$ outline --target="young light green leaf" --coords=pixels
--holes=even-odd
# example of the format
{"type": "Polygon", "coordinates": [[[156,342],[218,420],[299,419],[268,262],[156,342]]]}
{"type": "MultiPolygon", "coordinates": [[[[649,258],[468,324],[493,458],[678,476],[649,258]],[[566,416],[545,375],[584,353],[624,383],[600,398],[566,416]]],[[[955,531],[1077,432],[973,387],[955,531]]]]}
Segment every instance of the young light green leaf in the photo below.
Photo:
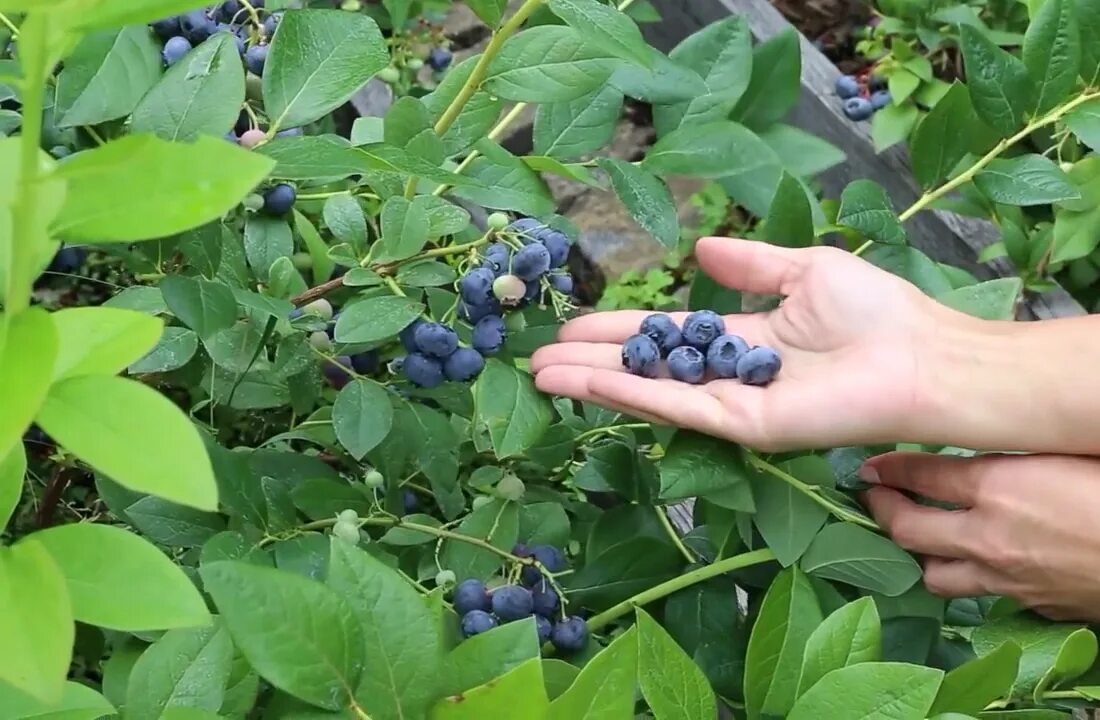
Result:
{"type": "Polygon", "coordinates": [[[881,186],[870,180],[858,180],[849,184],[843,191],[837,219],[838,224],[857,230],[870,239],[882,244],[895,245],[905,245],[906,235],[889,198],[881,186]]]}
{"type": "Polygon", "coordinates": [[[1023,284],[1020,278],[1012,277],[992,280],[960,288],[936,296],[937,301],[949,307],[979,318],[989,320],[1013,320],[1016,316],[1017,305],[1023,289],[1023,284]]]}
{"type": "Polygon", "coordinates": [[[993,160],[973,181],[985,195],[995,202],[1009,205],[1024,206],[1042,205],[1081,198],[1081,194],[1068,177],[1052,160],[1036,153],[1008,159],[993,160]]]}
{"type": "Polygon", "coordinates": [[[661,499],[673,500],[705,495],[740,487],[744,501],[743,510],[750,512],[755,509],[748,481],[751,474],[746,467],[739,446],[719,441],[708,436],[681,429],[675,436],[669,445],[660,468],[661,486],[661,499]]]}
{"type": "MultiPolygon", "coordinates": [[[[124,25],[144,25],[164,17],[178,14],[204,6],[202,0],[130,0],[125,3],[103,2],[85,3],[82,13],[73,19],[74,25],[85,30],[116,27],[124,25]]],[[[45,0],[44,4],[54,5],[56,0],[45,0]]],[[[15,0],[25,2],[29,0],[15,0]]]]}
{"type": "Polygon", "coordinates": [[[638,662],[637,628],[632,627],[613,641],[586,664],[571,687],[551,703],[549,717],[569,718],[573,720],[601,720],[605,718],[631,717],[634,709],[634,691],[638,662]]]}
{"type": "Polygon", "coordinates": [[[635,221],[668,249],[674,249],[680,240],[680,226],[677,207],[668,186],[658,177],[628,162],[611,158],[602,158],[597,161],[601,169],[608,173],[616,192],[635,221]]]}
{"type": "Polygon", "coordinates": [[[497,458],[503,459],[519,455],[536,443],[550,426],[553,416],[551,401],[548,397],[538,392],[530,375],[496,359],[490,359],[475,386],[477,421],[487,426],[497,458]]]}
{"type": "Polygon", "coordinates": [[[831,671],[864,662],[879,662],[882,650],[881,625],[878,612],[873,598],[865,597],[845,605],[828,616],[811,634],[806,645],[799,686],[799,695],[803,694],[831,671]]]}
{"type": "Polygon", "coordinates": [[[794,28],[788,28],[756,46],[753,52],[752,75],[748,85],[734,109],[732,117],[749,127],[763,129],[782,119],[797,103],[801,90],[801,56],[799,34],[794,28]]]}
{"type": "Polygon", "coordinates": [[[125,487],[203,510],[215,510],[217,506],[217,487],[209,459],[197,429],[169,399],[148,386],[122,378],[90,375],[70,378],[53,385],[38,414],[37,421],[60,445],[97,470],[125,487]]]}
{"type": "Polygon", "coordinates": [[[0,462],[0,529],[4,528],[10,521],[18,507],[22,494],[27,466],[26,455],[23,445],[17,444],[12,446],[7,455],[0,462]]]}
{"type": "Polygon", "coordinates": [[[73,646],[74,634],[73,616],[65,580],[48,552],[30,536],[11,547],[0,548],[0,632],[5,639],[5,652],[0,655],[0,681],[6,682],[47,704],[55,704],[62,700],[73,646]]]}
{"type": "Polygon", "coordinates": [[[423,599],[405,578],[379,560],[338,538],[332,538],[327,583],[349,604],[364,629],[365,655],[378,671],[366,671],[356,689],[356,700],[372,718],[391,718],[420,717],[435,697],[443,658],[439,635],[433,625],[431,612],[423,599]]]}
{"type": "Polygon", "coordinates": [[[991,620],[973,630],[972,641],[974,650],[980,658],[995,651],[1010,640],[1023,650],[1013,692],[1024,695],[1033,691],[1056,663],[1058,655],[1066,642],[1081,626],[1069,624],[1052,624],[1035,617],[1023,614],[1015,614],[991,620]]]}
{"type": "MultiPolygon", "coordinates": [[[[500,550],[510,551],[518,538],[518,526],[519,522],[518,507],[515,503],[498,499],[494,499],[466,516],[459,525],[457,530],[460,534],[486,541],[500,550]]],[[[444,543],[441,555],[441,565],[455,573],[458,582],[472,578],[487,580],[492,573],[501,566],[502,557],[498,554],[468,543],[452,540],[444,543]]]]}
{"type": "Polygon", "coordinates": [[[223,561],[205,565],[199,569],[203,581],[228,626],[235,643],[256,671],[276,687],[321,708],[336,710],[347,705],[359,683],[365,664],[365,641],[363,627],[349,604],[336,592],[315,581],[296,574],[236,561],[223,561]]]}
{"type": "Polygon", "coordinates": [[[642,164],[643,168],[659,175],[680,175],[705,178],[721,178],[735,174],[745,174],[768,163],[774,155],[757,135],[742,125],[729,121],[722,121],[700,125],[685,125],[660,139],[649,152],[642,164]]]}
{"type": "Polygon", "coordinates": [[[846,583],[891,597],[901,595],[915,584],[921,576],[921,568],[911,556],[887,538],[850,523],[835,523],[826,526],[815,538],[800,561],[802,570],[817,577],[846,583]]]}
{"type": "Polygon", "coordinates": [[[481,720],[492,717],[508,717],[515,720],[543,720],[550,704],[544,684],[543,671],[543,661],[534,657],[503,675],[484,684],[464,691],[459,695],[443,698],[432,709],[429,720],[481,720]]]}
{"type": "Polygon", "coordinates": [[[116,374],[143,356],[156,345],[164,329],[163,321],[146,314],[128,310],[98,307],[64,309],[51,315],[60,344],[54,368],[54,380],[81,375],[96,374],[116,374]]]}
{"type": "Polygon", "coordinates": [[[865,663],[842,668],[829,673],[801,697],[787,716],[788,720],[817,720],[828,717],[861,718],[868,720],[925,720],[944,675],[941,670],[916,665],[892,663],[865,663]]]}
{"type": "Polygon", "coordinates": [[[1076,24],[1075,0],[1045,0],[1027,28],[1023,49],[1023,59],[1031,78],[1037,89],[1035,112],[1041,114],[1053,108],[1065,100],[1076,87],[1081,67],[1081,38],[1076,24]]]}
{"type": "Polygon", "coordinates": [[[889,104],[874,114],[872,121],[872,141],[876,152],[881,152],[905,140],[913,130],[920,118],[920,110],[911,102],[901,104],[889,104]]]}
{"type": "Polygon", "coordinates": [[[378,258],[382,261],[404,260],[420,252],[428,241],[431,228],[428,217],[422,212],[417,212],[414,208],[414,203],[405,198],[399,196],[388,199],[381,213],[382,231],[382,255],[378,258]]]}
{"type": "Polygon", "coordinates": [[[547,25],[529,29],[509,39],[490,66],[484,84],[485,89],[498,96],[509,100],[540,103],[568,101],[589,94],[604,84],[615,70],[618,62],[609,52],[588,42],[575,29],[565,26],[547,25]]]}
{"type": "Polygon", "coordinates": [[[75,681],[67,681],[64,685],[59,703],[44,702],[22,692],[11,686],[0,683],[0,706],[4,709],[6,718],[13,718],[41,720],[99,720],[105,717],[111,717],[116,710],[109,700],[102,695],[86,685],[75,681]]]}
{"type": "Polygon", "coordinates": [[[961,25],[962,48],[973,107],[983,121],[1002,135],[1006,137],[1016,132],[1026,121],[1029,111],[1034,107],[1033,102],[1036,92],[1027,67],[1022,61],[997,46],[978,29],[969,25],[961,25]]]}
{"type": "Polygon", "coordinates": [[[328,247],[314,224],[296,208],[293,213],[294,225],[298,235],[304,241],[312,263],[313,284],[319,284],[330,278],[335,267],[335,263],[328,256],[328,247]]]}
{"type": "Polygon", "coordinates": [[[956,667],[946,674],[929,714],[952,712],[977,715],[991,703],[1010,694],[1017,677],[1022,653],[1019,645],[1011,641],[1006,641],[993,651],[956,667]]]}
{"type": "Polygon", "coordinates": [[[127,720],[161,720],[163,712],[169,708],[192,708],[200,710],[216,711],[220,709],[224,700],[226,685],[232,669],[234,648],[230,634],[224,623],[220,621],[207,627],[171,630],[141,653],[131,672],[127,689],[125,710],[127,720]]]}
{"type": "Polygon", "coordinates": [[[805,647],[812,633],[822,621],[822,614],[813,589],[807,577],[795,566],[782,572],[768,589],[750,637],[746,659],[745,682],[745,698],[747,715],[750,720],[757,720],[766,715],[786,715],[795,703],[805,647]]]}
{"type": "Polygon", "coordinates": [[[146,93],[161,78],[163,63],[159,48],[147,27],[133,25],[117,30],[105,30],[86,35],[66,61],[57,79],[57,102],[55,113],[59,127],[73,127],[85,125],[96,125],[129,115],[146,93]]]}
{"type": "Polygon", "coordinates": [[[134,110],[130,126],[133,133],[149,132],[169,141],[189,141],[203,134],[222,137],[234,126],[245,98],[245,76],[235,39],[230,32],[218,32],[168,70],[164,76],[144,97],[134,110]]]}
{"type": "Polygon", "coordinates": [[[59,341],[50,315],[40,308],[30,308],[8,320],[7,339],[0,352],[0,396],[5,398],[4,411],[0,413],[0,455],[6,456],[16,446],[38,412],[52,381],[59,341]]]}
{"type": "Polygon", "coordinates": [[[272,129],[300,127],[321,117],[345,102],[379,71],[390,63],[384,38],[373,20],[363,14],[351,14],[335,10],[306,10],[286,13],[274,39],[263,77],[263,94],[267,113],[272,119],[272,129]]]}
{"type": "Polygon", "coordinates": [[[606,48],[616,56],[646,68],[653,67],[653,59],[648,46],[634,20],[622,12],[597,0],[548,0],[549,9],[580,34],[583,39],[597,47],[606,48]]]}
{"type": "Polygon", "coordinates": [[[200,626],[209,623],[210,616],[202,596],[184,572],[165,555],[145,540],[120,528],[100,524],[81,523],[45,529],[34,534],[34,539],[49,552],[66,579],[75,619],[92,625],[124,631],[145,631],[200,626]]]}
{"type": "Polygon", "coordinates": [[[758,135],[770,147],[779,158],[784,169],[797,177],[806,178],[815,176],[845,162],[847,156],[843,151],[824,140],[797,127],[780,123],[767,128],[758,135]]]}
{"type": "Polygon", "coordinates": [[[332,408],[332,423],[337,439],[356,460],[360,460],[371,450],[385,439],[393,426],[393,409],[389,393],[378,384],[372,381],[359,379],[347,384],[339,393],[332,408]]]}
{"type": "Polygon", "coordinates": [[[680,648],[669,634],[644,610],[637,607],[638,673],[641,690],[656,720],[691,720],[714,717],[717,712],[716,698],[707,678],[691,658],[680,648]]]}
{"type": "Polygon", "coordinates": [[[912,135],[910,150],[914,174],[923,187],[932,188],[947,177],[969,151],[973,138],[976,119],[967,86],[956,82],[948,92],[922,120],[912,135]]]}
{"type": "Polygon", "coordinates": [[[811,206],[804,187],[798,179],[788,173],[784,172],[769,210],[764,229],[764,236],[770,244],[786,247],[809,247],[815,242],[815,233],[811,206]]]}
{"type": "Polygon", "coordinates": [[[623,93],[614,87],[607,85],[590,94],[567,102],[543,104],[539,106],[534,125],[534,148],[536,153],[553,157],[562,160],[574,160],[604,147],[612,138],[622,111],[623,103],[623,93]]]}
{"type": "Polygon", "coordinates": [[[232,326],[236,320],[238,312],[236,299],[228,286],[222,283],[187,277],[180,275],[169,275],[161,281],[160,288],[165,303],[172,314],[198,334],[200,338],[206,338],[232,326]]]}
{"type": "Polygon", "coordinates": [[[204,136],[191,143],[170,143],[151,135],[131,135],[75,155],[57,168],[57,177],[68,182],[66,201],[54,225],[54,232],[66,240],[93,243],[133,242],[161,238],[195,228],[219,218],[234,207],[264,179],[273,167],[272,160],[217,138],[204,136]]]}
{"type": "Polygon", "coordinates": [[[421,304],[407,297],[395,296],[383,296],[368,299],[348,305],[341,313],[335,325],[335,338],[337,342],[353,344],[363,344],[375,342],[393,337],[423,314],[425,307],[421,304]]]}

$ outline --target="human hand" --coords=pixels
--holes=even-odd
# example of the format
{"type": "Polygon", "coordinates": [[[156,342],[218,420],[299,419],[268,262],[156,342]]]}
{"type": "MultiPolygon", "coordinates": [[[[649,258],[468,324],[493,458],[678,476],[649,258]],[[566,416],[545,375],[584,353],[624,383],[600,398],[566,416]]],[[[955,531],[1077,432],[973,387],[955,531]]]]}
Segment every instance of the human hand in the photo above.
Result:
{"type": "Polygon", "coordinates": [[[1095,519],[1100,515],[1100,459],[1051,455],[987,455],[970,458],[914,453],[892,453],[869,460],[859,474],[868,482],[879,485],[866,493],[870,510],[884,530],[902,547],[925,556],[925,584],[932,593],[946,597],[1006,595],[1054,620],[1100,621],[1100,537],[1095,519]],[[920,505],[900,493],[901,489],[963,507],[958,511],[943,510],[920,505]]]}
{"type": "Polygon", "coordinates": [[[938,371],[927,365],[935,360],[934,343],[965,317],[934,302],[911,284],[841,250],[824,247],[793,250],[758,242],[707,237],[697,243],[696,254],[703,269],[720,284],[748,292],[785,296],[781,306],[772,312],[727,316],[727,332],[741,335],[751,344],[769,345],[779,351],[784,365],[776,381],[766,388],[745,386],[734,380],[717,380],[696,387],[666,378],[648,379],[626,373],[621,364],[621,343],[636,333],[647,312],[629,311],[590,314],[567,323],[560,332],[559,343],[542,348],[531,358],[538,388],[545,392],[596,403],[656,423],[693,429],[763,450],[807,449],[920,439],[923,432],[914,422],[941,421],[929,404],[938,371]]]}

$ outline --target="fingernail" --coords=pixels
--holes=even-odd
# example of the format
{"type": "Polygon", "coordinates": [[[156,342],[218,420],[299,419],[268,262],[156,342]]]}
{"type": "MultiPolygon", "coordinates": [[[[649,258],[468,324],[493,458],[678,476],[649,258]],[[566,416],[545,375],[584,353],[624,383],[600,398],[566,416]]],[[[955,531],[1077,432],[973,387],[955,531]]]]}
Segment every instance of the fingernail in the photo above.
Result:
{"type": "Polygon", "coordinates": [[[861,480],[867,483],[876,485],[881,484],[879,475],[876,469],[872,466],[866,464],[861,466],[857,473],[861,480]]]}

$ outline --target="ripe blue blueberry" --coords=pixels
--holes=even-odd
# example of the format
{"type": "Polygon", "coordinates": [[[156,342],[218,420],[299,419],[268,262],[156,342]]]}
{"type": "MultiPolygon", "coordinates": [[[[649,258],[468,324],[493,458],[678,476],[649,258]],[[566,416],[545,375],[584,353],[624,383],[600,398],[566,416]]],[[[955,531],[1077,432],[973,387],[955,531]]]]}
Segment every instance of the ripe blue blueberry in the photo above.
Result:
{"type": "Polygon", "coordinates": [[[459,282],[460,295],[465,302],[471,305],[484,305],[489,303],[493,296],[492,289],[496,276],[494,271],[488,268],[481,267],[472,270],[461,278],[459,282]]]}
{"type": "Polygon", "coordinates": [[[185,37],[179,36],[171,38],[166,42],[162,51],[162,58],[167,66],[173,66],[184,58],[192,49],[192,44],[185,37]]]}
{"type": "MultiPolygon", "coordinates": [[[[565,555],[560,549],[549,545],[536,545],[529,549],[530,555],[551,573],[557,573],[565,570],[567,566],[565,555]]],[[[521,579],[526,586],[533,586],[540,582],[543,578],[542,574],[536,566],[524,566],[521,573],[521,579]]]]}
{"type": "Polygon", "coordinates": [[[186,13],[180,17],[180,26],[183,33],[193,45],[198,45],[210,38],[217,30],[216,24],[206,11],[201,9],[186,13]]]}
{"type": "Polygon", "coordinates": [[[484,357],[476,350],[471,348],[460,348],[447,358],[444,364],[444,369],[447,379],[456,382],[468,382],[480,375],[485,365],[484,357]]]}
{"type": "Polygon", "coordinates": [[[347,371],[352,368],[352,363],[350,357],[344,356],[333,358],[333,361],[324,361],[322,371],[325,377],[334,388],[341,389],[351,381],[354,377],[347,371]]]}
{"type": "Polygon", "coordinates": [[[266,37],[270,38],[274,36],[279,25],[282,19],[282,12],[270,14],[264,21],[263,26],[266,37]]]}
{"type": "Polygon", "coordinates": [[[516,585],[505,585],[494,590],[491,594],[491,601],[493,613],[503,622],[509,622],[529,617],[533,612],[533,598],[531,593],[527,588],[516,585]]]}
{"type": "Polygon", "coordinates": [[[430,67],[437,72],[441,72],[447,69],[451,64],[453,59],[453,55],[449,50],[441,48],[434,48],[430,53],[427,62],[430,67]]]}
{"type": "Polygon", "coordinates": [[[415,333],[416,329],[427,322],[423,318],[418,318],[399,333],[399,339],[407,352],[416,352],[418,349],[415,343],[415,333]]]}
{"type": "Polygon", "coordinates": [[[544,644],[550,640],[552,634],[553,626],[550,620],[540,615],[541,616],[536,616],[536,622],[539,644],[544,644]]]}
{"type": "Polygon", "coordinates": [[[888,80],[886,77],[879,75],[873,75],[869,78],[868,85],[869,88],[872,93],[888,89],[888,80]]]}
{"type": "Polygon", "coordinates": [[[558,609],[560,605],[560,598],[548,581],[542,580],[535,585],[532,590],[533,606],[533,610],[536,614],[550,619],[558,609]]]}
{"type": "Polygon", "coordinates": [[[416,386],[427,389],[437,387],[445,381],[443,366],[439,360],[420,353],[411,353],[405,359],[402,370],[406,378],[416,386]]]}
{"type": "Polygon", "coordinates": [[[255,45],[247,49],[245,57],[246,68],[256,76],[262,76],[263,74],[268,54],[268,45],[255,45]]]}
{"type": "Polygon", "coordinates": [[[737,369],[738,378],[745,384],[759,386],[767,385],[773,381],[781,369],[782,363],[781,359],[775,350],[765,347],[755,347],[743,355],[738,362],[737,369]]]}
{"type": "Polygon", "coordinates": [[[352,366],[357,373],[364,375],[373,375],[380,369],[380,359],[377,351],[368,351],[351,356],[352,366]]]}
{"type": "Polygon", "coordinates": [[[882,90],[873,93],[870,99],[873,109],[876,111],[883,109],[892,103],[892,98],[890,92],[887,90],[882,90]]]}
{"type": "Polygon", "coordinates": [[[655,379],[659,373],[661,354],[658,344],[650,336],[640,334],[631,337],[624,344],[621,351],[622,365],[632,374],[655,379]]]}
{"type": "Polygon", "coordinates": [[[461,623],[462,632],[464,637],[469,638],[489,631],[496,627],[498,623],[496,619],[488,613],[480,610],[475,610],[463,616],[461,623]]]}
{"type": "Polygon", "coordinates": [[[536,242],[526,246],[516,253],[512,263],[512,271],[516,276],[525,281],[535,280],[549,271],[551,264],[551,255],[549,250],[543,245],[536,242]]]}
{"type": "Polygon", "coordinates": [[[675,379],[685,383],[698,384],[703,381],[706,371],[706,359],[702,352],[692,346],[683,346],[672,351],[669,356],[667,362],[670,375],[675,379]]]}
{"type": "Polygon", "coordinates": [[[234,22],[237,18],[238,13],[242,11],[242,5],[239,0],[226,0],[218,6],[217,12],[217,16],[222,22],[229,23],[234,22]]]}
{"type": "Polygon", "coordinates": [[[459,310],[459,314],[461,318],[474,325],[486,317],[502,314],[503,310],[500,302],[494,297],[484,304],[472,305],[460,301],[459,310]]]}
{"type": "Polygon", "coordinates": [[[483,260],[483,266],[493,271],[496,276],[502,275],[508,272],[510,267],[512,252],[511,248],[507,245],[503,243],[493,243],[486,248],[482,254],[483,260]]]}
{"type": "Polygon", "coordinates": [[[856,97],[848,99],[844,102],[843,109],[846,116],[851,120],[857,122],[864,121],[870,118],[874,112],[874,108],[870,101],[862,97],[856,97]]]}
{"type": "Polygon", "coordinates": [[[402,496],[402,501],[405,514],[415,513],[418,510],[420,505],[418,497],[414,491],[409,489],[404,489],[402,496]]]}
{"type": "Polygon", "coordinates": [[[681,330],[669,315],[655,314],[647,317],[642,323],[640,330],[641,334],[647,336],[656,342],[662,357],[666,357],[674,349],[684,343],[681,330]]]}
{"type": "Polygon", "coordinates": [[[422,353],[428,356],[440,359],[445,359],[455,352],[458,347],[458,336],[452,327],[434,322],[427,322],[418,326],[414,332],[414,339],[417,349],[422,353]]]}
{"type": "Polygon", "coordinates": [[[553,229],[548,228],[542,231],[538,236],[539,242],[545,246],[550,253],[551,259],[551,267],[556,268],[562,267],[568,260],[571,245],[569,239],[565,234],[553,229]]]}
{"type": "Polygon", "coordinates": [[[750,347],[744,339],[736,335],[723,335],[712,343],[707,352],[706,362],[707,366],[716,377],[726,379],[737,378],[737,364],[742,355],[749,351],[750,347]]]}
{"type": "Polygon", "coordinates": [[[576,616],[571,616],[557,623],[552,630],[551,641],[558,650],[564,652],[573,652],[581,650],[587,645],[588,637],[588,629],[584,620],[576,616]]]}
{"type": "Polygon", "coordinates": [[[472,335],[472,347],[483,355],[488,356],[496,355],[504,345],[507,335],[507,331],[503,319],[498,315],[488,315],[475,324],[472,335]]]}
{"type": "Polygon", "coordinates": [[[181,32],[180,19],[178,15],[158,20],[152,23],[152,27],[157,36],[166,41],[171,38],[177,35],[181,32]]]}
{"type": "Polygon", "coordinates": [[[490,597],[483,582],[477,579],[466,579],[455,588],[452,600],[455,612],[463,616],[475,610],[486,612],[491,610],[490,597]]]}
{"type": "Polygon", "coordinates": [[[688,315],[684,322],[682,332],[682,341],[687,344],[699,350],[705,351],[714,340],[725,333],[725,323],[721,316],[711,310],[699,310],[688,315]]]}
{"type": "Polygon", "coordinates": [[[855,76],[849,75],[844,75],[837,79],[835,86],[836,94],[842,99],[848,99],[856,97],[860,94],[860,85],[859,81],[855,76]]]}
{"type": "Polygon", "coordinates": [[[296,128],[290,128],[276,132],[275,137],[299,137],[305,135],[304,129],[300,127],[296,128]]]}
{"type": "Polygon", "coordinates": [[[61,273],[73,273],[80,269],[86,258],[86,252],[83,248],[73,247],[67,247],[59,250],[52,259],[46,270],[50,272],[61,273]]]}
{"type": "Polygon", "coordinates": [[[550,283],[554,290],[568,296],[572,296],[574,289],[574,280],[572,276],[566,273],[554,273],[549,276],[550,283]]]}
{"type": "Polygon", "coordinates": [[[540,280],[536,279],[535,280],[527,281],[525,285],[525,291],[523,299],[523,304],[529,304],[538,301],[541,297],[543,288],[540,280]]]}
{"type": "Polygon", "coordinates": [[[269,214],[279,216],[286,215],[293,207],[297,198],[295,189],[291,186],[286,184],[279,184],[267,191],[264,195],[264,211],[269,214]]]}
{"type": "Polygon", "coordinates": [[[525,244],[529,244],[536,241],[538,234],[547,227],[541,222],[534,218],[519,218],[509,225],[506,230],[519,235],[519,240],[525,244]]]}

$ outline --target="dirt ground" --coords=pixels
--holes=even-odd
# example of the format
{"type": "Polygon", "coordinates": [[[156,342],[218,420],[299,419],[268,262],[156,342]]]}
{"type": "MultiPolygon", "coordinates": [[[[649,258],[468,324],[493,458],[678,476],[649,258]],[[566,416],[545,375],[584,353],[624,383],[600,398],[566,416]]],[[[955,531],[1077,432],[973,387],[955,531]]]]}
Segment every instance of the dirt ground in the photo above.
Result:
{"type": "Polygon", "coordinates": [[[817,42],[822,51],[843,70],[852,72],[860,63],[855,57],[855,32],[866,24],[871,16],[869,0],[771,0],[773,5],[808,38],[817,42]]]}

